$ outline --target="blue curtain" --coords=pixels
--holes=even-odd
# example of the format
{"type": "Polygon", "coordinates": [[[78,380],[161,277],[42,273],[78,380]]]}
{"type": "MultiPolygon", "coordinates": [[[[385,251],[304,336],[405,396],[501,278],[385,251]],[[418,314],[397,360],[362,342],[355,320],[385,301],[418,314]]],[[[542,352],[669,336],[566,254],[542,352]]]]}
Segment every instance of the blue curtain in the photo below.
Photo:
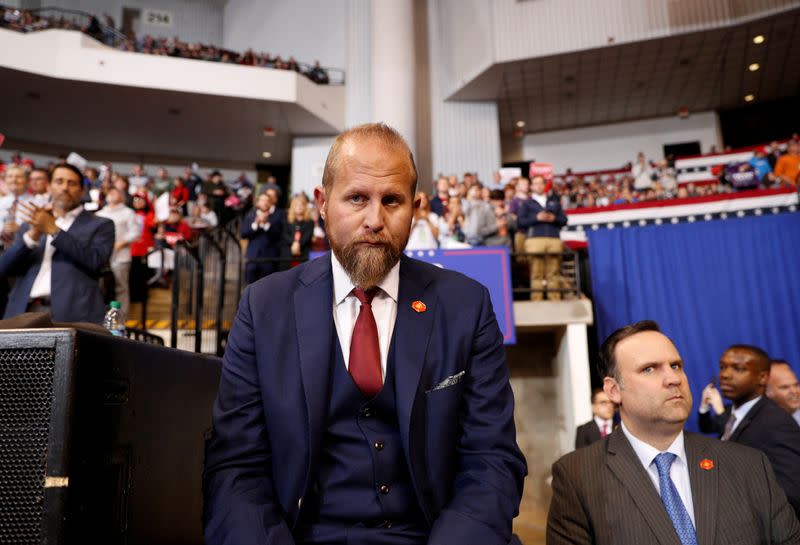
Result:
{"type": "Polygon", "coordinates": [[[729,345],[737,343],[753,344],[764,349],[774,358],[788,360],[797,373],[800,368],[800,213],[783,214],[671,225],[608,229],[588,232],[593,294],[600,343],[617,328],[642,319],[654,319],[675,343],[684,360],[694,400],[694,411],[686,427],[697,430],[697,409],[702,389],[717,374],[719,357],[729,345]]]}

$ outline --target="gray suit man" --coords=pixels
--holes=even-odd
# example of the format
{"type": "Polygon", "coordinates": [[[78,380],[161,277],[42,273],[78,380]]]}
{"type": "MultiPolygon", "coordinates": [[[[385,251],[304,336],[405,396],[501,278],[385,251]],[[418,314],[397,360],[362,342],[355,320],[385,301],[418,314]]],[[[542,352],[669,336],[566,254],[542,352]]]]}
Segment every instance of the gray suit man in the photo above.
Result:
{"type": "Polygon", "coordinates": [[[566,455],[553,465],[553,495],[547,525],[547,543],[551,545],[570,544],[659,545],[800,544],[800,525],[782,490],[776,483],[769,461],[762,453],[735,443],[727,443],[682,431],[691,410],[692,400],[679,352],[653,321],[644,321],[616,330],[601,347],[601,372],[604,377],[604,389],[609,398],[620,406],[621,426],[613,434],[590,446],[566,455]]]}

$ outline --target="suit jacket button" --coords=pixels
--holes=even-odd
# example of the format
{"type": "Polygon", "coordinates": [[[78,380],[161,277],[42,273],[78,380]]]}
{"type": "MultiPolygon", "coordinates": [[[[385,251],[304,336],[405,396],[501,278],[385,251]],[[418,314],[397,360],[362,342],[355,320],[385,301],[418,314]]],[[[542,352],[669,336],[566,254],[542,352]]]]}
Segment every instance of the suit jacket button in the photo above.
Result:
{"type": "Polygon", "coordinates": [[[362,414],[363,414],[364,417],[369,418],[373,416],[374,415],[374,411],[370,408],[369,407],[364,409],[362,414]]]}
{"type": "Polygon", "coordinates": [[[380,441],[376,441],[374,444],[374,448],[379,451],[383,450],[384,446],[384,443],[380,441]]]}
{"type": "Polygon", "coordinates": [[[392,521],[388,520],[386,520],[383,525],[383,527],[387,529],[391,529],[393,525],[392,521]]]}
{"type": "Polygon", "coordinates": [[[304,498],[300,497],[297,502],[298,509],[301,509],[302,507],[303,499],[304,498]]]}
{"type": "Polygon", "coordinates": [[[383,484],[385,485],[381,485],[379,489],[380,492],[385,495],[389,493],[390,489],[389,485],[383,484]]]}

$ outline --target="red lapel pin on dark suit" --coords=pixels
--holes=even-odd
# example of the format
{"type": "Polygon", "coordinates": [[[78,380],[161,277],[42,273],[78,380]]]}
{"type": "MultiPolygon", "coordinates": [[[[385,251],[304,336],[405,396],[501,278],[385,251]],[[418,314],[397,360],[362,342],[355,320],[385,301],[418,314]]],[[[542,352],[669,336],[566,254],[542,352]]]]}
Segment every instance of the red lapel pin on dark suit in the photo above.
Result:
{"type": "Polygon", "coordinates": [[[411,305],[412,309],[418,313],[420,313],[425,312],[427,308],[425,304],[420,300],[415,300],[411,305]]]}
{"type": "Polygon", "coordinates": [[[699,464],[702,469],[707,471],[713,469],[714,467],[714,463],[712,460],[708,459],[702,459],[699,464]]]}

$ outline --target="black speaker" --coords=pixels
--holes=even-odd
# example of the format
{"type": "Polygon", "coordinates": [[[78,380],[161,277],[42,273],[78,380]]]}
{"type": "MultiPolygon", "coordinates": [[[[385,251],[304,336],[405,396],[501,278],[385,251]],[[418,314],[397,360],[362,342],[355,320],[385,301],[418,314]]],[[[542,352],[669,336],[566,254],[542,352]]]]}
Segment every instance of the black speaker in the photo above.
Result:
{"type": "Polygon", "coordinates": [[[222,361],[214,358],[94,332],[71,329],[0,330],[0,544],[17,545],[81,543],[127,544],[202,544],[202,501],[201,480],[205,439],[211,428],[211,409],[218,385],[222,361]]]}

